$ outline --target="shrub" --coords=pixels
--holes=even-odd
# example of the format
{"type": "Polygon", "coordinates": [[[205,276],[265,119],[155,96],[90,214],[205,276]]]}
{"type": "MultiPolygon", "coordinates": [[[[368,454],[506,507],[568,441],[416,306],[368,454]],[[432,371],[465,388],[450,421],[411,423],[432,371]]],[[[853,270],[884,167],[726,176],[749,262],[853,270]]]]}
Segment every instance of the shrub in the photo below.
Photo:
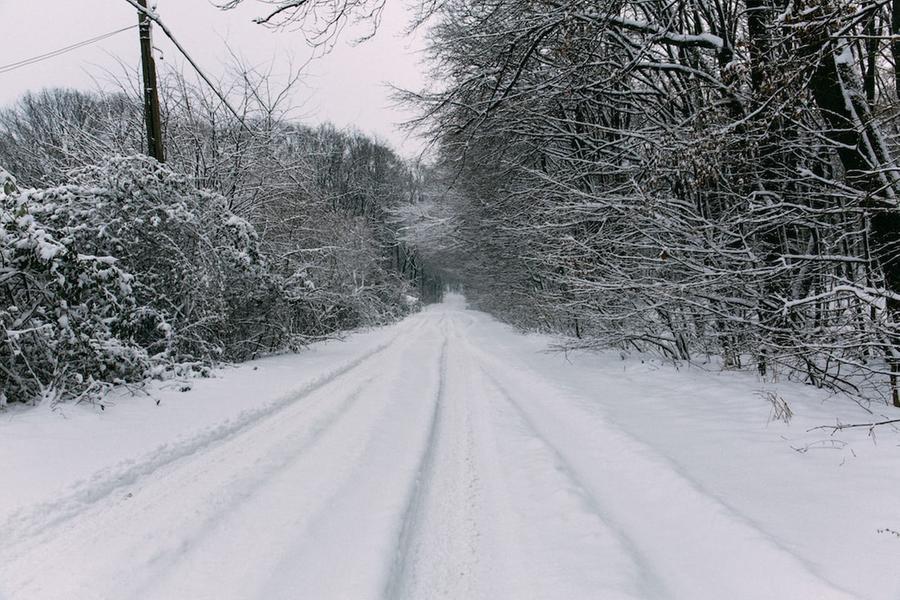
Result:
{"type": "MultiPolygon", "coordinates": [[[[168,168],[146,157],[117,158],[72,173],[68,185],[20,192],[8,184],[2,196],[2,237],[0,241],[0,320],[4,333],[0,356],[0,398],[8,400],[67,399],[80,397],[108,383],[138,379],[171,365],[202,365],[223,358],[244,358],[248,353],[247,338],[257,336],[270,320],[260,317],[278,305],[280,282],[268,272],[260,254],[254,229],[245,221],[231,214],[222,196],[196,189],[168,168]]],[[[254,344],[284,344],[284,335],[264,336],[254,344]]]]}

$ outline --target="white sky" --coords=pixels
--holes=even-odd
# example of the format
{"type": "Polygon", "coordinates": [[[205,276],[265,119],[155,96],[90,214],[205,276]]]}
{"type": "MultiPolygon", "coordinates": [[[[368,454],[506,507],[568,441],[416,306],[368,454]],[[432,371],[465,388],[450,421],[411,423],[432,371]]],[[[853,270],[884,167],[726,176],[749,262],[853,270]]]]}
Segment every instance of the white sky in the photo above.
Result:
{"type": "MultiPolygon", "coordinates": [[[[385,83],[412,89],[422,88],[425,80],[421,63],[421,33],[407,38],[403,33],[407,18],[403,0],[388,0],[381,28],[375,38],[353,47],[353,32],[346,32],[330,55],[315,60],[304,69],[303,84],[296,88],[294,103],[300,107],[296,114],[298,120],[311,124],[328,120],[340,127],[352,126],[387,141],[404,155],[411,156],[423,146],[421,142],[397,130],[396,125],[412,115],[396,106],[385,83]]],[[[233,11],[221,11],[207,0],[157,0],[159,15],[206,72],[215,80],[224,73],[229,59],[226,44],[252,64],[267,65],[274,60],[276,73],[287,73],[289,61],[301,66],[311,53],[299,31],[276,31],[251,23],[252,18],[263,14],[267,6],[249,0],[233,11]]],[[[1,66],[73,44],[138,22],[136,12],[125,0],[0,0],[0,27],[3,31],[0,58],[1,66]]],[[[0,105],[7,105],[26,91],[58,86],[91,89],[112,74],[122,74],[116,59],[136,68],[139,61],[138,31],[134,29],[87,47],[0,75],[0,105]]],[[[162,52],[161,70],[164,62],[181,64],[179,53],[159,30],[154,32],[154,43],[162,52]]]]}

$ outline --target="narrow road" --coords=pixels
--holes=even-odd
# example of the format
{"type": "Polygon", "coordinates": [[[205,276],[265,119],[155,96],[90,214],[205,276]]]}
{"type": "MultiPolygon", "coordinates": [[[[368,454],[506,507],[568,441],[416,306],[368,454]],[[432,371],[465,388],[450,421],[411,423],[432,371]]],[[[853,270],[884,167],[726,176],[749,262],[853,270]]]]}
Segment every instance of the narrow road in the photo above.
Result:
{"type": "Polygon", "coordinates": [[[748,520],[694,484],[667,459],[586,408],[603,389],[574,394],[518,364],[505,350],[515,339],[492,342],[471,336],[485,317],[453,299],[395,325],[396,337],[330,372],[271,412],[129,467],[126,478],[102,482],[0,525],[0,597],[15,599],[372,599],[383,598],[530,599],[837,599],[852,598],[748,520]]]}

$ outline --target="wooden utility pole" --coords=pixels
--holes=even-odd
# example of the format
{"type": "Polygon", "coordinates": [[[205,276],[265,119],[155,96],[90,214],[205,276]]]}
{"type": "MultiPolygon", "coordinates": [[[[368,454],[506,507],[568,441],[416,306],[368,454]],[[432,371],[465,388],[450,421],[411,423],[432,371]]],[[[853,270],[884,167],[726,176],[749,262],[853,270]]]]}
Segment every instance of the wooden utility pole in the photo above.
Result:
{"type": "MultiPolygon", "coordinates": [[[[159,101],[157,89],[157,78],[155,64],[152,53],[153,49],[151,35],[151,20],[145,12],[139,11],[139,30],[144,90],[144,108],[148,145],[148,154],[160,162],[165,162],[165,153],[163,144],[159,101]]],[[[147,9],[147,0],[136,0],[142,8],[147,9]]]]}

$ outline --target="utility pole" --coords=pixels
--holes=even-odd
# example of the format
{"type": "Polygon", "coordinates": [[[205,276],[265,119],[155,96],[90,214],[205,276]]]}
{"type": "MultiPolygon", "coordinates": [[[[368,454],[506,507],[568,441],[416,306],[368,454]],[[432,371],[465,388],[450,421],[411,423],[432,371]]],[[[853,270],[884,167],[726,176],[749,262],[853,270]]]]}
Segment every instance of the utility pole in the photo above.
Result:
{"type": "MultiPolygon", "coordinates": [[[[148,154],[160,162],[165,162],[165,155],[162,137],[161,122],[155,63],[152,53],[153,49],[151,35],[151,20],[145,12],[139,10],[139,30],[144,90],[144,108],[148,145],[148,154]]],[[[136,0],[142,8],[147,9],[147,0],[136,0]]]]}

